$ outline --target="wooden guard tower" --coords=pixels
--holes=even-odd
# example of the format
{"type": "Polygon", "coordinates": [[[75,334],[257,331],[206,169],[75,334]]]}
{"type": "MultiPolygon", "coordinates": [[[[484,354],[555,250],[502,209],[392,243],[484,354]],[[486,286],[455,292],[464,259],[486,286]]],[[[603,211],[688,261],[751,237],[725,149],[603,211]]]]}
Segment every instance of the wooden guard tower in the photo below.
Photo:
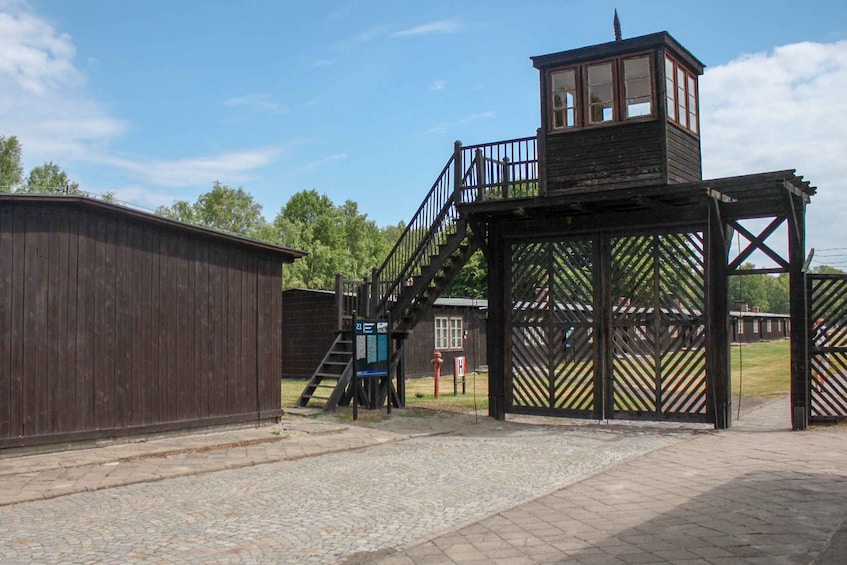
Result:
{"type": "Polygon", "coordinates": [[[487,256],[489,268],[489,321],[490,415],[503,419],[507,412],[601,418],[637,418],[710,422],[720,429],[731,425],[727,276],[734,274],[790,272],[792,305],[792,415],[794,428],[806,428],[809,410],[804,347],[806,335],[803,282],[805,207],[815,190],[790,170],[703,181],[701,171],[698,80],[704,64],[665,32],[531,58],[540,75],[541,117],[533,158],[513,155],[508,146],[478,152],[474,159],[478,169],[464,185],[458,208],[487,256]],[[740,264],[755,251],[765,252],[777,266],[753,271],[739,271],[740,264]],[[728,246],[734,232],[747,241],[745,249],[730,262],[728,246]],[[768,240],[786,222],[789,244],[772,247],[768,240]],[[767,227],[760,233],[751,233],[741,221],[764,217],[767,227]]]}
{"type": "Polygon", "coordinates": [[[453,152],[384,264],[348,290],[338,285],[339,325],[336,342],[302,394],[300,406],[322,401],[328,410],[350,398],[352,389],[346,321],[353,312],[391,320],[391,376],[397,380],[395,398],[387,388],[379,394],[399,406],[404,403],[403,341],[417,321],[476,249],[482,249],[488,261],[490,416],[503,419],[508,412],[599,418],[635,418],[709,422],[722,429],[731,425],[728,275],[790,272],[792,361],[792,421],[795,429],[806,428],[810,413],[804,275],[805,243],[805,207],[816,190],[791,169],[712,180],[702,180],[698,80],[704,64],[665,32],[602,44],[531,58],[540,74],[541,124],[536,136],[470,146],[456,142],[453,152]],[[757,250],[773,260],[772,268],[740,271],[741,264],[757,250]],[[734,234],[746,241],[744,249],[730,260],[729,245],[734,234]],[[775,234],[788,232],[788,244],[771,245],[775,234]],[[755,219],[767,226],[759,232],[746,226],[745,221],[755,219]]]}

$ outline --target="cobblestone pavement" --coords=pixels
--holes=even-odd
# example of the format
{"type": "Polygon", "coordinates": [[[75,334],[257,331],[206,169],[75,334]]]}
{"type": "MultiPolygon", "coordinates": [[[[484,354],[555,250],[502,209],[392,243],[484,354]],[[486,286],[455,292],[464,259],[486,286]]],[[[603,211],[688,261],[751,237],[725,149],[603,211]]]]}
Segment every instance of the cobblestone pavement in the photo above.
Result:
{"type": "MultiPolygon", "coordinates": [[[[328,563],[386,552],[475,521],[546,494],[617,463],[680,440],[695,432],[669,426],[654,428],[602,426],[555,426],[493,421],[483,417],[477,426],[467,420],[452,432],[410,418],[398,420],[393,432],[374,426],[353,430],[366,435],[372,447],[278,461],[270,452],[299,441],[280,440],[218,449],[187,448],[152,457],[129,457],[132,446],[121,446],[122,459],[101,455],[94,465],[84,462],[97,454],[69,453],[68,469],[51,469],[48,455],[23,457],[34,470],[29,473],[9,474],[14,462],[4,461],[8,480],[29,474],[34,478],[18,498],[34,498],[40,489],[52,494],[75,485],[69,473],[85,473],[93,490],[44,500],[19,502],[0,507],[0,560],[4,563],[173,562],[226,563],[259,562],[328,563]],[[259,448],[266,464],[245,465],[246,451],[259,448]],[[225,465],[227,461],[241,468],[202,473],[202,464],[225,465]],[[139,482],[170,470],[172,479],[153,482],[139,482]],[[106,489],[118,480],[136,484],[106,489]],[[109,471],[127,469],[117,476],[109,471]]],[[[330,424],[325,433],[309,438],[313,444],[341,439],[354,428],[330,424]]]]}
{"type": "Polygon", "coordinates": [[[389,565],[440,563],[812,563],[824,565],[843,563],[847,548],[847,426],[820,427],[808,432],[787,431],[787,398],[751,411],[732,430],[718,433],[703,427],[516,418],[506,422],[443,414],[422,418],[398,413],[385,421],[353,425],[333,420],[289,420],[279,426],[187,435],[59,453],[14,454],[0,458],[0,563],[338,563],[381,563],[389,565]]]}
{"type": "Polygon", "coordinates": [[[754,410],[726,432],[697,435],[634,458],[557,491],[493,515],[470,526],[456,529],[377,561],[385,565],[452,563],[565,563],[596,564],[656,563],[715,564],[789,564],[842,565],[847,562],[847,425],[817,427],[805,432],[791,432],[788,425],[789,404],[787,397],[754,410]]]}

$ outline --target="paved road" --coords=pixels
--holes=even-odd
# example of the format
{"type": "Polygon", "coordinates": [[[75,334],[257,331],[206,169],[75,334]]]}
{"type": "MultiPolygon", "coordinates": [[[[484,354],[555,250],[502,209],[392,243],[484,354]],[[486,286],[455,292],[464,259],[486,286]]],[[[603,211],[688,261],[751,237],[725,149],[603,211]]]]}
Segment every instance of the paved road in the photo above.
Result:
{"type": "Polygon", "coordinates": [[[649,562],[720,563],[839,563],[847,547],[847,425],[800,433],[785,430],[788,405],[785,399],[755,411],[730,432],[666,425],[547,425],[545,420],[497,422],[488,419],[395,417],[370,427],[311,420],[288,421],[281,427],[237,430],[71,452],[0,458],[0,563],[180,562],[199,563],[384,563],[394,565],[434,563],[626,563],[649,562]]]}
{"type": "MultiPolygon", "coordinates": [[[[669,427],[647,432],[639,428],[579,426],[564,433],[561,427],[492,422],[486,418],[480,426],[469,424],[459,433],[406,438],[367,448],[137,484],[0,507],[0,562],[68,563],[145,561],[234,563],[251,562],[328,563],[400,547],[473,522],[541,496],[625,460],[668,445],[692,432],[669,427]]],[[[132,466],[132,461],[101,461],[93,470],[104,475],[112,468],[132,466]]],[[[161,456],[149,461],[161,473],[161,456]]],[[[262,446],[271,450],[285,441],[262,446]]]]}

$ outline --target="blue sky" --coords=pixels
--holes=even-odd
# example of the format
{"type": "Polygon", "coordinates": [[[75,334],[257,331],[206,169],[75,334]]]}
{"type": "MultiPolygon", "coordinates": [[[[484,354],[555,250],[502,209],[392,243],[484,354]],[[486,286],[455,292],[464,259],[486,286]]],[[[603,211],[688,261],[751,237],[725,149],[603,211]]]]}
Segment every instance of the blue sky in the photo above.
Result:
{"type": "Polygon", "coordinates": [[[119,199],[147,208],[181,199],[193,200],[217,181],[250,191],[271,220],[294,192],[314,188],[339,203],[350,199],[381,226],[409,219],[450,155],[454,139],[473,144],[533,135],[539,124],[538,77],[528,57],[612,40],[612,11],[618,7],[625,37],[667,30],[708,66],[700,85],[704,174],[707,178],[795,167],[821,191],[809,208],[808,245],[835,253],[829,263],[847,262],[847,232],[842,226],[847,197],[847,101],[847,9],[843,2],[629,0],[490,2],[294,1],[80,0],[0,1],[0,136],[19,136],[26,168],[54,160],[89,192],[114,191],[119,199]]]}

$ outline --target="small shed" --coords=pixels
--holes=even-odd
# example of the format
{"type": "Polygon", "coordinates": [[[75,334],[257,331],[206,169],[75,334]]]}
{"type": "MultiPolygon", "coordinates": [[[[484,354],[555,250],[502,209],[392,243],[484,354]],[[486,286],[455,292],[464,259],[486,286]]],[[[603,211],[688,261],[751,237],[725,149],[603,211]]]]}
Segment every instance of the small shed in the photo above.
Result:
{"type": "Polygon", "coordinates": [[[1,194],[0,199],[0,448],[108,437],[276,418],[282,413],[279,376],[281,369],[282,267],[305,253],[177,222],[124,207],[82,197],[1,194]]]}
{"type": "MultiPolygon", "coordinates": [[[[487,300],[464,298],[437,298],[430,312],[423,314],[405,344],[406,377],[432,376],[432,354],[437,350],[443,353],[445,374],[452,374],[453,361],[456,356],[465,356],[467,372],[474,371],[486,365],[486,334],[487,300]]],[[[321,362],[324,355],[333,342],[338,323],[336,301],[336,293],[332,291],[304,289],[289,289],[282,293],[284,307],[282,345],[284,362],[282,370],[282,378],[309,378],[321,362]]]]}

